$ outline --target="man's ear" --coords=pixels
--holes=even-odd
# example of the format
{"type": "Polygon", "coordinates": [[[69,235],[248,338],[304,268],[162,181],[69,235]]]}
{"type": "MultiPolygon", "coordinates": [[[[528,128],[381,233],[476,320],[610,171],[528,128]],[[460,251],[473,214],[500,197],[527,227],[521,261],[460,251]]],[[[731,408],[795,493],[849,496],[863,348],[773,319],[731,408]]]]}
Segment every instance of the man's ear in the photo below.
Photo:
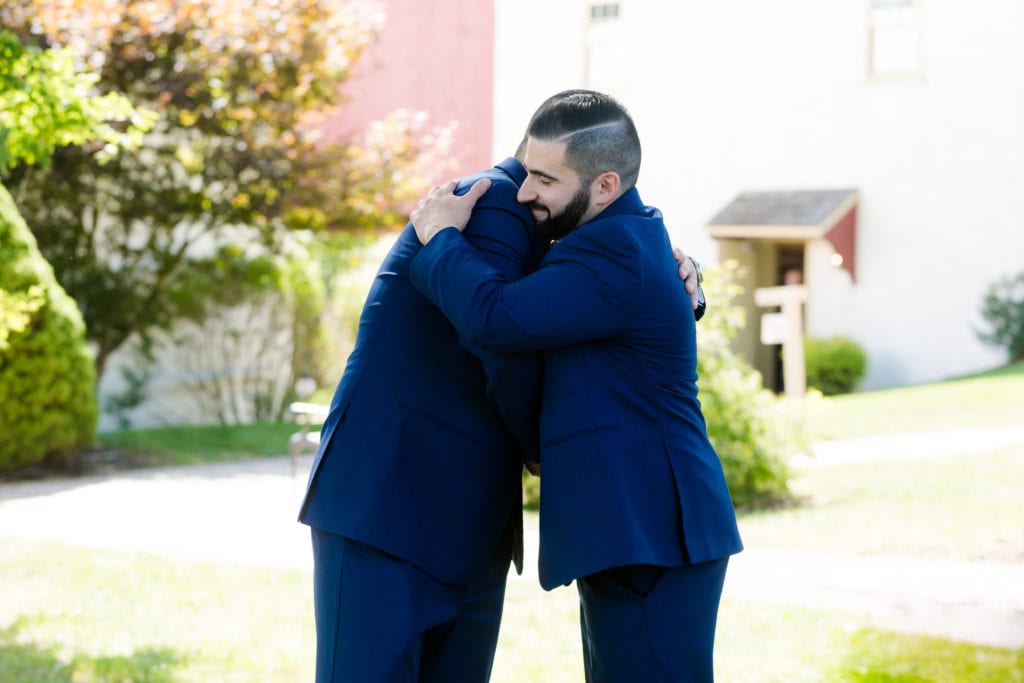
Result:
{"type": "Polygon", "coordinates": [[[613,171],[608,171],[599,175],[593,182],[591,188],[592,201],[598,206],[602,208],[612,203],[619,197],[619,193],[621,186],[621,180],[619,175],[613,171]]]}

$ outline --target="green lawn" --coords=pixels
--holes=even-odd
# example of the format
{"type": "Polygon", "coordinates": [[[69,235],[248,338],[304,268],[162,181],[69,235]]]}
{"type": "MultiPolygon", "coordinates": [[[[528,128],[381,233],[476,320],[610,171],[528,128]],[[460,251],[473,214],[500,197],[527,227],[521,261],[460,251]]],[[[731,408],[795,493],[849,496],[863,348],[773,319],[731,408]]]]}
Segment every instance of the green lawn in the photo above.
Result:
{"type": "Polygon", "coordinates": [[[1020,446],[980,454],[838,466],[798,471],[790,483],[801,504],[785,509],[750,513],[741,517],[741,527],[746,545],[860,555],[891,554],[954,560],[988,559],[1024,562],[1024,449],[1020,446]]]}
{"type": "MultiPolygon", "coordinates": [[[[7,683],[229,683],[240,682],[306,683],[311,680],[314,646],[309,573],[265,570],[171,561],[153,557],[80,549],[18,540],[0,546],[0,681],[7,683]]],[[[819,610],[778,607],[726,600],[721,611],[715,657],[719,682],[788,683],[874,682],[1017,683],[1024,681],[1024,653],[877,630],[857,615],[819,610]]],[[[510,581],[505,617],[492,681],[496,683],[559,683],[582,680],[575,590],[566,587],[547,594],[531,580],[515,578],[510,581]]]]}
{"type": "MultiPolygon", "coordinates": [[[[0,543],[0,680],[4,683],[229,683],[236,682],[305,683],[311,680],[314,648],[310,574],[177,561],[158,557],[72,548],[49,543],[4,539],[0,543]]],[[[963,560],[1024,561],[1024,448],[1007,448],[978,454],[798,470],[791,484],[801,503],[790,508],[742,515],[741,526],[747,547],[785,548],[862,555],[881,553],[963,560]]],[[[727,683],[1024,683],[1024,650],[1011,651],[885,631],[859,614],[728,600],[722,605],[716,649],[718,680],[727,683]]],[[[1001,372],[931,385],[820,400],[805,407],[809,432],[819,438],[1023,423],[1024,363],[1001,372]]],[[[532,579],[512,577],[493,679],[494,683],[559,683],[582,680],[576,594],[571,587],[545,594],[532,579]]],[[[104,444],[150,453],[154,462],[181,463],[284,453],[291,424],[252,427],[153,430],[103,435],[104,444]]]]}
{"type": "Polygon", "coordinates": [[[810,441],[900,433],[910,433],[985,427],[1024,423],[1024,361],[988,373],[932,384],[822,398],[809,398],[803,402],[801,417],[810,441]]]}
{"type": "Polygon", "coordinates": [[[291,421],[245,425],[182,427],[173,427],[109,432],[98,435],[99,445],[105,448],[121,449],[142,455],[152,464],[167,465],[179,465],[283,455],[288,452],[288,437],[298,429],[291,421]]]}
{"type": "Polygon", "coordinates": [[[309,681],[312,661],[312,606],[310,577],[300,572],[264,571],[197,563],[176,562],[154,557],[69,548],[58,545],[4,540],[0,553],[0,679],[6,683],[64,682],[145,683],[276,681],[309,681]]]}

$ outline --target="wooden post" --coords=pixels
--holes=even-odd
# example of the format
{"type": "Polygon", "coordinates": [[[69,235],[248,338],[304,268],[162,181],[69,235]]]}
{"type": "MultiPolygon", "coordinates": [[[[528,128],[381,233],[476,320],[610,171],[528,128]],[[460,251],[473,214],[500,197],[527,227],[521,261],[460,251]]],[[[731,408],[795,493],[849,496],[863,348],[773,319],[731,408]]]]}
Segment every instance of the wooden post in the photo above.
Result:
{"type": "Polygon", "coordinates": [[[781,342],[783,346],[783,372],[785,395],[791,398],[802,398],[806,391],[806,379],[804,357],[802,308],[807,296],[806,287],[802,285],[786,285],[782,286],[758,288],[754,292],[755,303],[759,306],[780,306],[784,324],[781,342]]]}

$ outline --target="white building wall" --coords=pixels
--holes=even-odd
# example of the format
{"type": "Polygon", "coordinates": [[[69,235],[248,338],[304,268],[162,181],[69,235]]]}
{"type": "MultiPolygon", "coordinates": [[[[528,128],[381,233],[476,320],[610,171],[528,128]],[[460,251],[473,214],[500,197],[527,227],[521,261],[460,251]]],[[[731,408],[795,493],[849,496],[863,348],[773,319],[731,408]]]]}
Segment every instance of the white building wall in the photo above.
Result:
{"type": "MultiPolygon", "coordinates": [[[[631,110],[641,133],[645,157],[638,188],[646,202],[662,207],[675,241],[697,257],[714,262],[718,248],[703,229],[706,221],[741,191],[855,187],[859,192],[856,284],[840,271],[829,271],[825,242],[811,246],[807,277],[813,299],[807,312],[810,335],[846,334],[858,340],[870,355],[865,388],[921,383],[999,365],[1006,355],[977,341],[978,311],[984,291],[997,277],[1024,271],[1024,71],[1024,2],[992,0],[971,4],[942,0],[924,0],[921,13],[922,71],[920,79],[882,81],[868,77],[868,4],[865,0],[761,2],[757,0],[694,1],[622,0],[619,4],[626,50],[627,81],[617,94],[631,110]]],[[[584,39],[590,1],[497,0],[495,150],[513,150],[533,109],[546,97],[565,87],[585,87],[584,39]]]]}

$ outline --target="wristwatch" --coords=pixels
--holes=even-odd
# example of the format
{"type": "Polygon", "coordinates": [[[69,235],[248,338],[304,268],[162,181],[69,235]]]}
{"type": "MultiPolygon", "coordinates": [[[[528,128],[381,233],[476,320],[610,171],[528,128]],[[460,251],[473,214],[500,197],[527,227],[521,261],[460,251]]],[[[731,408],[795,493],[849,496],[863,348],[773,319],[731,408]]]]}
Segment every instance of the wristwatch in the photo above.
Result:
{"type": "Polygon", "coordinates": [[[702,268],[699,262],[692,257],[688,257],[692,264],[696,273],[698,285],[697,291],[698,301],[697,307],[694,311],[695,320],[698,321],[704,316],[707,308],[706,299],[701,286],[704,280],[702,268]]]}
{"type": "Polygon", "coordinates": [[[697,306],[694,310],[695,321],[699,321],[704,315],[707,309],[706,299],[702,289],[699,285],[697,290],[698,302],[697,306]]]}
{"type": "Polygon", "coordinates": [[[697,260],[692,257],[688,257],[692,264],[696,273],[698,286],[702,285],[704,279],[703,276],[702,266],[697,260]]]}

